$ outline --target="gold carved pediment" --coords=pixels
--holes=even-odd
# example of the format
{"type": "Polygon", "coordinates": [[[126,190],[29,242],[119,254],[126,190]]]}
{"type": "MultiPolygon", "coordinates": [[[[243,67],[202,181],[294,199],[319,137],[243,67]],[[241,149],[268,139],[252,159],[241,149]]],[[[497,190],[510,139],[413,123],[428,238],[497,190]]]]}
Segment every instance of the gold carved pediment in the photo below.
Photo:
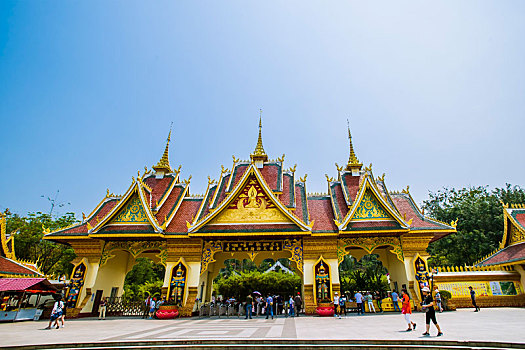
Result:
{"type": "Polygon", "coordinates": [[[254,176],[250,176],[245,186],[236,197],[230,202],[228,206],[211,221],[210,225],[216,224],[265,223],[291,223],[291,221],[275,204],[264,191],[262,187],[254,176]]]}

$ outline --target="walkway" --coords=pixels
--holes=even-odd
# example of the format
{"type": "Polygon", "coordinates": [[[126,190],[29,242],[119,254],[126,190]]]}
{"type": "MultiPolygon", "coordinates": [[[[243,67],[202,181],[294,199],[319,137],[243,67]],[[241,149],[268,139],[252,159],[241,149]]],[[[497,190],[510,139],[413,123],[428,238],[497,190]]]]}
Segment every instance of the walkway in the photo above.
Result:
{"type": "MultiPolygon", "coordinates": [[[[201,339],[301,339],[305,340],[322,339],[343,339],[408,340],[435,339],[436,329],[431,330],[432,337],[421,337],[424,330],[424,313],[413,313],[413,318],[417,325],[417,332],[405,332],[406,326],[401,315],[388,313],[362,316],[353,315],[343,319],[312,317],[301,317],[294,319],[277,318],[273,320],[257,319],[249,320],[233,318],[202,318],[195,318],[171,320],[145,320],[133,318],[116,318],[103,321],[92,319],[69,320],[63,329],[44,330],[48,322],[43,321],[33,322],[6,323],[0,324],[0,346],[59,343],[118,341],[201,339]]],[[[525,343],[525,333],[522,328],[525,323],[525,309],[515,308],[500,308],[496,309],[483,309],[478,313],[474,313],[472,309],[438,314],[438,320],[445,334],[440,340],[465,340],[525,343]]]]}

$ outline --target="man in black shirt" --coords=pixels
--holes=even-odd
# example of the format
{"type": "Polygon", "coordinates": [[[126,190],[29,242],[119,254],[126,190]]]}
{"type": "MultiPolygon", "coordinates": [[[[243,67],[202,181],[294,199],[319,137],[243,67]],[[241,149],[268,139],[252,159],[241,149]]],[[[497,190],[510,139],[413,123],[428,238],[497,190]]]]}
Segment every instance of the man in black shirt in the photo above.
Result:
{"type": "Polygon", "coordinates": [[[423,310],[426,314],[426,332],[422,334],[429,337],[430,321],[432,321],[436,327],[438,331],[438,337],[443,335],[439,326],[436,319],[436,314],[434,308],[434,304],[432,296],[428,287],[422,288],[423,296],[423,301],[421,304],[423,310]]]}
{"type": "Polygon", "coordinates": [[[246,304],[245,309],[246,307],[246,312],[245,319],[252,319],[253,298],[249,293],[246,299],[246,304]]]}
{"type": "Polygon", "coordinates": [[[474,291],[472,286],[467,287],[469,288],[471,298],[473,306],[475,307],[475,312],[477,312],[481,309],[477,306],[476,302],[475,291],[474,291]]]}

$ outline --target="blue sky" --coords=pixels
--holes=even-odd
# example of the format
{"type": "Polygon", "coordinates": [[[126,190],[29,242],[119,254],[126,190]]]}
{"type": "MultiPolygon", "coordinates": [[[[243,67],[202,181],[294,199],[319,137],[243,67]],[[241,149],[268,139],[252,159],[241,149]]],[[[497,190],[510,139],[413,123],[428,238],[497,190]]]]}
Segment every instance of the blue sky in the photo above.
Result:
{"type": "Polygon", "coordinates": [[[286,154],[286,166],[297,165],[297,175],[308,173],[308,192],[326,192],[325,174],[336,176],[335,161],[343,165],[348,158],[346,122],[349,118],[357,155],[364,164],[372,163],[375,175],[385,174],[390,191],[409,186],[417,202],[426,199],[429,191],[472,185],[503,186],[507,183],[522,185],[525,168],[522,137],[525,126],[525,2],[521,1],[352,1],[258,1],[4,1],[0,2],[0,208],[22,213],[49,210],[49,204],[41,195],[52,196],[60,189],[58,201],[71,203],[58,211],[90,212],[107,191],[123,194],[138,171],[155,164],[161,156],[171,121],[173,125],[170,159],[172,166],[182,165],[182,177],[192,176],[191,193],[203,193],[209,175],[217,179],[221,164],[231,168],[231,155],[247,160],[256,143],[259,108],[263,109],[263,145],[271,159],[286,154]]]}

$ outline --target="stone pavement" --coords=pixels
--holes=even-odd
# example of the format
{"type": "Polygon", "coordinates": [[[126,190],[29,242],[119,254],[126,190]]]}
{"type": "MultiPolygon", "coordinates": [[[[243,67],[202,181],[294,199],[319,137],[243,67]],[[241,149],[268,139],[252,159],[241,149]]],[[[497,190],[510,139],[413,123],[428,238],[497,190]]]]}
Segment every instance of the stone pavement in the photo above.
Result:
{"type": "MultiPolygon", "coordinates": [[[[66,322],[66,327],[61,329],[43,330],[47,325],[47,321],[8,323],[0,323],[0,346],[17,345],[119,341],[202,339],[318,339],[351,340],[355,339],[388,340],[415,340],[430,339],[435,340],[436,329],[431,328],[432,337],[423,337],[425,314],[416,312],[412,318],[417,324],[417,331],[405,332],[406,326],[402,315],[390,313],[359,316],[354,315],[340,319],[302,316],[294,319],[280,317],[273,320],[261,318],[250,320],[231,318],[191,318],[171,320],[145,320],[134,318],[110,318],[106,320],[88,319],[70,320],[66,322]]],[[[472,309],[462,309],[458,311],[438,314],[438,321],[445,335],[438,340],[465,340],[525,343],[525,308],[493,308],[474,313],[472,309]]]]}

